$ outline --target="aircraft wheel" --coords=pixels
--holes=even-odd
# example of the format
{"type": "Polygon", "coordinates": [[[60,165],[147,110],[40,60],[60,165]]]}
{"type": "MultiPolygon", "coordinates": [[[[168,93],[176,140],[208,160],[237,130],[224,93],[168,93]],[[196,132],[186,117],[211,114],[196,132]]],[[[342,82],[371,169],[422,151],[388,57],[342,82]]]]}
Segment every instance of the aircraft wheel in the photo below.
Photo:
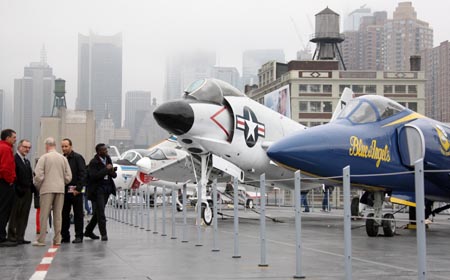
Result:
{"type": "Polygon", "coordinates": [[[207,205],[202,204],[202,207],[201,212],[202,218],[205,224],[209,226],[212,222],[212,218],[213,216],[211,208],[206,206],[207,205]]]}
{"type": "Polygon", "coordinates": [[[360,201],[359,197],[354,197],[351,201],[351,216],[356,218],[357,217],[359,216],[359,203],[360,201]]]}
{"type": "Polygon", "coordinates": [[[252,199],[248,199],[246,205],[247,208],[249,209],[253,209],[254,205],[253,200],[252,199]]]}
{"type": "Polygon", "coordinates": [[[176,208],[178,212],[179,212],[183,211],[183,206],[179,204],[177,204],[176,208]]]}
{"type": "Polygon", "coordinates": [[[392,237],[395,235],[396,229],[396,223],[394,217],[394,215],[390,213],[388,213],[383,216],[384,220],[382,221],[383,231],[385,236],[388,237],[392,237]]]}
{"type": "Polygon", "coordinates": [[[366,223],[366,232],[369,237],[376,237],[378,234],[378,230],[379,226],[372,217],[375,215],[373,213],[369,213],[367,216],[366,223]]]}

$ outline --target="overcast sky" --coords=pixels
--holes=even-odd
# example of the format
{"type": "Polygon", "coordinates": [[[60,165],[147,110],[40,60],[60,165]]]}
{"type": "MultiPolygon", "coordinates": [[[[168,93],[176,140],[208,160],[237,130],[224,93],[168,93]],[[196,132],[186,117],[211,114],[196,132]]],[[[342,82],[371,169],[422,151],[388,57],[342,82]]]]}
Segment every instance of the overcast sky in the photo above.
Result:
{"type": "MultiPolygon", "coordinates": [[[[47,52],[47,62],[53,69],[55,76],[66,79],[68,107],[73,109],[77,93],[77,40],[78,32],[87,35],[90,30],[101,35],[111,35],[121,31],[123,35],[123,93],[129,90],[150,90],[154,96],[160,98],[164,87],[165,57],[172,51],[195,48],[212,49],[217,50],[217,66],[236,66],[241,74],[242,51],[248,49],[280,48],[285,50],[287,61],[295,59],[296,53],[314,32],[308,18],[314,26],[314,15],[327,6],[341,15],[341,22],[346,14],[366,3],[373,11],[386,10],[390,19],[398,1],[388,0],[312,0],[177,0],[0,0],[0,88],[11,96],[13,92],[13,79],[23,77],[23,68],[33,61],[39,61],[41,47],[45,45],[47,52]],[[296,24],[304,42],[300,42],[290,17],[296,24]]],[[[429,22],[434,31],[434,46],[443,41],[450,39],[450,26],[448,18],[450,2],[443,0],[418,0],[412,1],[419,19],[429,22]]]]}

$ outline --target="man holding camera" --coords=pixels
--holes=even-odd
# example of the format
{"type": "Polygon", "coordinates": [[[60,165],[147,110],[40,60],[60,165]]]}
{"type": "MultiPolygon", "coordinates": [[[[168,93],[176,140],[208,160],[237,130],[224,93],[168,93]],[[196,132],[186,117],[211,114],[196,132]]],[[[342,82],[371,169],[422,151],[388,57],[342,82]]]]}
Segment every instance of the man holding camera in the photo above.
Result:
{"type": "Polygon", "coordinates": [[[88,199],[91,200],[93,209],[93,215],[85,230],[84,236],[93,239],[99,239],[99,236],[95,235],[93,231],[96,225],[98,225],[102,241],[108,241],[106,226],[105,207],[110,194],[116,195],[116,188],[113,179],[117,177],[116,168],[113,167],[111,158],[109,157],[107,148],[105,144],[100,143],[95,146],[96,154],[90,162],[88,166],[88,178],[87,191],[88,199]]]}

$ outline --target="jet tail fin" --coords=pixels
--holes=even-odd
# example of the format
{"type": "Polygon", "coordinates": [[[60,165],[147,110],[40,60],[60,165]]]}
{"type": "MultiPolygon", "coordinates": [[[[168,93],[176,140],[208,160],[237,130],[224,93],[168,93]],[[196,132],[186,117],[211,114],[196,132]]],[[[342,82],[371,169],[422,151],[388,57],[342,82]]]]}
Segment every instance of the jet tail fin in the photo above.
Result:
{"type": "Polygon", "coordinates": [[[330,121],[331,122],[335,120],[348,103],[348,102],[354,98],[354,94],[352,90],[350,88],[346,87],[343,92],[336,108],[334,112],[330,121]]]}

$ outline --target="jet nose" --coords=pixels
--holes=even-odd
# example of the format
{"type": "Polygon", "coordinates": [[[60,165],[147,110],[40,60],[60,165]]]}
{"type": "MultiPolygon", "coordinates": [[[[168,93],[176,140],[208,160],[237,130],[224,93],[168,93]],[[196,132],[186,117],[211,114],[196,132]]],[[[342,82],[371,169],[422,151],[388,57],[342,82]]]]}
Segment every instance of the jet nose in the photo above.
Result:
{"type": "Polygon", "coordinates": [[[185,101],[181,100],[176,100],[164,103],[157,107],[153,113],[154,118],[161,127],[173,134],[178,135],[182,135],[189,131],[193,125],[194,121],[194,113],[189,103],[185,101]]]}
{"type": "Polygon", "coordinates": [[[330,152],[330,148],[331,144],[326,134],[318,133],[311,128],[305,131],[302,131],[294,135],[289,136],[272,144],[267,151],[267,155],[274,161],[291,168],[296,169],[300,169],[315,174],[326,166],[328,161],[333,160],[329,158],[330,152]]]}

